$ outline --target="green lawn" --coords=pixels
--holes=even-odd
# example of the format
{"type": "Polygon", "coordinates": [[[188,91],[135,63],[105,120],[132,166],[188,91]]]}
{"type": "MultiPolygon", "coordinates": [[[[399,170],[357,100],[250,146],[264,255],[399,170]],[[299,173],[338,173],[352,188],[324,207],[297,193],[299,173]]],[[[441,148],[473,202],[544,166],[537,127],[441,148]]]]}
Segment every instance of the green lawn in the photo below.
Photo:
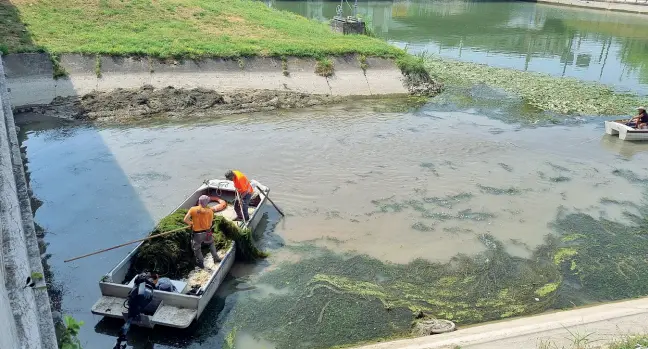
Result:
{"type": "Polygon", "coordinates": [[[289,12],[270,9],[260,2],[249,0],[0,0],[0,50],[7,52],[26,52],[44,50],[53,54],[74,53],[127,55],[147,55],[157,57],[207,57],[268,56],[301,56],[318,57],[356,53],[368,56],[389,57],[402,57],[404,52],[379,39],[355,35],[341,35],[331,32],[327,24],[313,21],[289,12]]]}

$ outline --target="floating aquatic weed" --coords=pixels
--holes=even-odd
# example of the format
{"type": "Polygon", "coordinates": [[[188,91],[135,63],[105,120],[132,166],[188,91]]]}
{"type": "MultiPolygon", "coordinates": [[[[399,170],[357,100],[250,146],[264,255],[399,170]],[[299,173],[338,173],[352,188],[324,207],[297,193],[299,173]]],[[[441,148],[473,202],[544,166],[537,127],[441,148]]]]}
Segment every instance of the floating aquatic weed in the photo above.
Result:
{"type": "MultiPolygon", "coordinates": [[[[445,83],[447,88],[451,89],[453,84],[459,86],[482,84],[501,89],[521,97],[529,105],[540,110],[552,111],[562,114],[587,115],[622,115],[634,112],[632,108],[638,105],[648,104],[646,98],[631,94],[616,93],[605,85],[585,82],[571,78],[554,77],[543,74],[527,72],[511,69],[496,68],[480,64],[443,59],[429,58],[426,62],[426,66],[432,74],[445,83]]],[[[535,114],[527,115],[520,115],[520,121],[533,121],[542,118],[543,114],[535,114]]],[[[554,117],[550,114],[545,114],[546,120],[554,117]]]]}
{"type": "Polygon", "coordinates": [[[423,198],[424,203],[434,204],[438,206],[448,208],[452,208],[456,204],[467,201],[473,197],[473,194],[469,193],[460,193],[460,194],[445,196],[447,197],[427,197],[423,198]]]}
{"type": "Polygon", "coordinates": [[[637,209],[641,208],[640,207],[639,205],[631,201],[625,200],[620,201],[615,199],[605,197],[600,199],[600,203],[604,205],[612,204],[621,206],[630,207],[637,209]]]}
{"type": "Polygon", "coordinates": [[[455,217],[455,216],[451,214],[443,212],[424,212],[422,215],[423,218],[428,218],[443,221],[456,218],[455,217]]]}
{"type": "Polygon", "coordinates": [[[328,220],[331,219],[337,219],[341,218],[340,212],[333,210],[335,211],[330,211],[326,212],[326,218],[324,218],[328,220]]]}
{"type": "Polygon", "coordinates": [[[508,255],[502,245],[491,236],[483,235],[481,241],[488,244],[486,251],[474,257],[459,255],[446,263],[435,263],[419,259],[405,265],[385,263],[370,257],[335,253],[325,250],[318,256],[302,260],[298,263],[283,263],[280,267],[260,276],[258,283],[267,283],[277,288],[292,287],[291,295],[275,294],[260,299],[239,294],[228,321],[242,331],[253,333],[283,348],[322,348],[399,335],[408,335],[415,311],[424,311],[440,318],[450,319],[460,324],[465,324],[538,312],[550,306],[555,296],[556,291],[547,291],[545,285],[561,282],[558,270],[553,263],[542,264],[537,262],[542,256],[529,260],[508,255]],[[546,291],[539,301],[533,301],[539,290],[546,291]],[[308,338],[311,343],[305,344],[302,338],[308,338]]]}
{"type": "Polygon", "coordinates": [[[648,184],[648,178],[638,176],[636,173],[630,170],[622,169],[616,169],[612,171],[612,174],[626,179],[627,180],[632,183],[637,183],[648,184]]]}
{"type": "Polygon", "coordinates": [[[425,162],[420,164],[420,167],[426,169],[431,172],[436,176],[438,177],[439,176],[438,172],[437,172],[434,164],[433,163],[429,163],[425,162]]]}
{"type": "Polygon", "coordinates": [[[477,185],[483,193],[491,194],[496,195],[517,195],[523,192],[522,191],[522,190],[514,187],[504,188],[499,188],[481,185],[482,184],[477,184],[477,185]]]}
{"type": "Polygon", "coordinates": [[[459,212],[456,216],[456,218],[464,220],[483,221],[489,219],[495,218],[496,216],[494,214],[486,212],[477,212],[470,210],[472,209],[467,209],[459,212]]]}
{"type": "Polygon", "coordinates": [[[427,232],[434,231],[434,227],[430,226],[427,225],[421,222],[416,222],[411,226],[412,228],[413,229],[424,232],[427,232]]]}
{"type": "Polygon", "coordinates": [[[456,165],[452,162],[447,160],[442,163],[451,169],[454,170],[458,169],[457,168],[456,165]]]}
{"type": "Polygon", "coordinates": [[[464,233],[470,233],[474,232],[470,229],[463,228],[457,227],[444,227],[443,230],[444,232],[455,233],[453,234],[464,233]]]}
{"type": "Polygon", "coordinates": [[[419,212],[426,212],[427,210],[425,207],[423,202],[418,200],[408,200],[403,204],[419,212]]]}
{"type": "Polygon", "coordinates": [[[560,183],[561,182],[567,182],[571,180],[571,178],[570,177],[562,176],[558,176],[556,177],[551,177],[548,179],[552,182],[560,183]]]}
{"type": "MultiPolygon", "coordinates": [[[[392,212],[400,212],[408,206],[403,203],[393,202],[394,195],[390,197],[381,199],[373,200],[372,199],[371,203],[378,207],[379,212],[383,213],[392,212]]],[[[373,213],[368,214],[372,215],[373,213]]]]}
{"type": "Polygon", "coordinates": [[[505,170],[509,172],[513,172],[513,168],[510,166],[504,163],[499,163],[497,164],[505,170]]]}
{"type": "Polygon", "coordinates": [[[555,170],[565,172],[570,172],[572,171],[563,166],[555,164],[550,162],[546,162],[546,164],[547,164],[553,168],[555,170]]]}

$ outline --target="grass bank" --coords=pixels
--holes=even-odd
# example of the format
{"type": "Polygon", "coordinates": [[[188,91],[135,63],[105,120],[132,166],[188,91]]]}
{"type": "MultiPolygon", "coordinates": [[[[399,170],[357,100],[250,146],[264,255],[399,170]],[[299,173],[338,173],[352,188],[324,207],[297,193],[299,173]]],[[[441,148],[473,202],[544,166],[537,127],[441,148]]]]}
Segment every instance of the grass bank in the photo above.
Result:
{"type": "Polygon", "coordinates": [[[270,9],[263,2],[247,0],[107,0],[88,1],[81,0],[0,0],[0,50],[6,53],[45,51],[52,54],[71,53],[121,55],[145,55],[155,57],[186,57],[190,58],[211,57],[278,56],[322,57],[328,55],[360,54],[367,56],[394,58],[403,57],[405,53],[382,40],[360,35],[340,35],[332,32],[326,24],[313,21],[289,12],[270,9]]]}
{"type": "Polygon", "coordinates": [[[577,79],[556,77],[544,74],[520,71],[512,69],[498,68],[480,64],[433,58],[426,58],[426,66],[432,76],[448,85],[471,86],[478,84],[483,84],[509,92],[522,97],[525,103],[539,110],[571,115],[623,115],[636,114],[636,107],[641,105],[648,104],[648,98],[635,95],[615,92],[609,87],[601,84],[585,82],[577,79]]]}

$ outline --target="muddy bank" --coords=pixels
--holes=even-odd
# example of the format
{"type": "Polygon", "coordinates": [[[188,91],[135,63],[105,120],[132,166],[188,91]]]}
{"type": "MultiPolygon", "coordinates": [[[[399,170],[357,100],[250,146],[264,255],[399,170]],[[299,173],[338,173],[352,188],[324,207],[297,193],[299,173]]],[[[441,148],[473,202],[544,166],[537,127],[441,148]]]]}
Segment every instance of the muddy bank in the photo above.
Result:
{"type": "Polygon", "coordinates": [[[111,100],[105,103],[107,111],[124,109],[124,105],[149,106],[128,108],[137,115],[159,112],[172,112],[186,108],[195,111],[206,107],[240,112],[262,110],[266,108],[288,108],[321,104],[325,101],[332,101],[333,97],[435,95],[443,87],[428,76],[424,81],[408,78],[406,69],[411,69],[411,62],[399,63],[389,59],[350,56],[332,57],[326,60],[326,72],[322,73],[322,63],[314,59],[299,58],[255,57],[232,59],[207,58],[199,60],[179,60],[163,61],[148,57],[118,57],[108,56],[62,55],[53,59],[44,53],[12,54],[4,58],[13,107],[51,104],[59,105],[74,104],[69,101],[80,100],[79,105],[95,105],[88,111],[99,110],[97,102],[89,103],[88,99],[111,100]],[[157,91],[165,97],[170,86],[175,93],[169,95],[171,102],[162,101],[154,102],[156,96],[147,96],[152,91],[157,91]],[[115,97],[102,97],[114,92],[115,97]],[[144,96],[135,96],[139,90],[144,96]],[[149,104],[143,101],[148,98],[149,104]]]}
{"type": "Polygon", "coordinates": [[[17,110],[21,112],[28,111],[38,112],[65,119],[88,120],[115,120],[138,119],[151,117],[164,113],[169,117],[201,116],[207,113],[211,116],[274,110],[279,109],[288,109],[309,107],[342,101],[346,98],[337,96],[310,94],[286,91],[256,90],[241,90],[222,93],[203,88],[187,89],[177,89],[170,86],[158,90],[149,84],[137,89],[119,89],[112,91],[95,91],[83,96],[56,97],[50,105],[21,107],[17,110]]]}

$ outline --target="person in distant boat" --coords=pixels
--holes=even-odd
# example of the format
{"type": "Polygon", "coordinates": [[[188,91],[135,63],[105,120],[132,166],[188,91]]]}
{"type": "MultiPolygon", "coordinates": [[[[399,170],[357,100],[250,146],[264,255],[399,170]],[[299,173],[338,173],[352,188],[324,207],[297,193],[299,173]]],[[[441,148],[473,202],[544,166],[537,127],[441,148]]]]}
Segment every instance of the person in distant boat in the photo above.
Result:
{"type": "Polygon", "coordinates": [[[638,109],[637,107],[638,113],[638,115],[632,118],[626,125],[629,126],[639,129],[645,128],[648,127],[648,114],[645,107],[639,107],[638,109]]]}
{"type": "Polygon", "coordinates": [[[244,223],[249,221],[249,214],[248,210],[250,201],[254,192],[254,188],[252,186],[250,182],[244,174],[239,171],[235,170],[230,170],[225,173],[225,178],[233,182],[237,192],[238,192],[237,200],[235,201],[234,206],[237,216],[236,220],[244,219],[244,223]]]}
{"type": "Polygon", "coordinates": [[[220,262],[214,242],[212,228],[214,214],[221,205],[219,205],[209,208],[208,204],[212,201],[210,197],[206,195],[201,195],[198,200],[198,205],[190,208],[184,218],[184,222],[192,227],[192,238],[191,243],[192,249],[196,258],[197,264],[200,268],[204,268],[204,257],[201,250],[203,244],[208,244],[213,258],[214,262],[220,262]]]}

